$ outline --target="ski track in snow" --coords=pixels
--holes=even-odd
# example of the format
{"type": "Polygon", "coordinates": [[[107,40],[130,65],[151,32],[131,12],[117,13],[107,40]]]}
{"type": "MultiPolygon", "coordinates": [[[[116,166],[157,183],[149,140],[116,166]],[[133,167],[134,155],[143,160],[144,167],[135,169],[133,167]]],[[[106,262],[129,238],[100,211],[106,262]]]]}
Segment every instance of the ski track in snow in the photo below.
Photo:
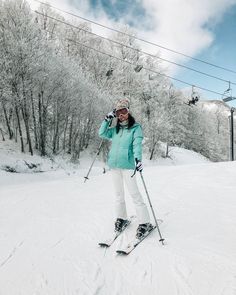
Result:
{"type": "Polygon", "coordinates": [[[22,246],[23,242],[23,240],[20,244],[13,248],[13,249],[10,254],[9,254],[7,258],[6,258],[1,262],[0,263],[0,268],[2,267],[7,263],[8,263],[9,260],[12,259],[12,256],[13,258],[18,248],[22,246]]]}
{"type": "MultiPolygon", "coordinates": [[[[15,295],[19,294],[46,295],[137,295],[145,294],[172,295],[236,295],[236,246],[235,189],[234,178],[235,164],[222,171],[225,165],[219,166],[211,164],[186,167],[173,167],[149,168],[144,176],[146,180],[157,216],[165,221],[159,226],[166,241],[165,246],[160,245],[158,231],[154,232],[128,256],[119,256],[114,251],[127,242],[135,235],[137,221],[133,222],[109,249],[100,248],[97,243],[113,229],[112,194],[112,186],[109,173],[99,176],[91,176],[89,181],[84,185],[82,177],[68,177],[43,183],[35,181],[26,185],[21,183],[10,186],[4,186],[0,193],[0,295],[15,295]]],[[[128,210],[134,215],[132,204],[128,197],[128,210]]]]}
{"type": "Polygon", "coordinates": [[[188,278],[191,273],[191,270],[186,269],[186,265],[183,263],[179,257],[173,257],[173,272],[175,279],[175,281],[177,292],[178,295],[194,295],[194,293],[189,283],[189,282],[188,278]]]}

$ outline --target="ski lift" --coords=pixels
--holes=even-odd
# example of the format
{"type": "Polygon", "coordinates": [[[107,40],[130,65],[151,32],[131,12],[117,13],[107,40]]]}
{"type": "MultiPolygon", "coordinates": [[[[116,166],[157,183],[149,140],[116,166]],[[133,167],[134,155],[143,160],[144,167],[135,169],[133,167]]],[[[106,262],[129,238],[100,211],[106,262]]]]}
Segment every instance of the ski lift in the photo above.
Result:
{"type": "Polygon", "coordinates": [[[228,101],[232,100],[232,94],[231,83],[229,80],[228,84],[229,82],[229,85],[227,89],[226,89],[222,95],[222,99],[224,102],[228,102],[228,101]]]}
{"type": "Polygon", "coordinates": [[[231,87],[231,82],[229,80],[229,86],[227,90],[226,89],[225,94],[226,92],[230,92],[232,90],[231,87]]]}
{"type": "Polygon", "coordinates": [[[109,64],[110,62],[109,69],[106,73],[106,76],[108,80],[111,76],[112,76],[114,68],[113,70],[112,66],[111,57],[110,55],[110,60],[109,64]]]}
{"type": "Polygon", "coordinates": [[[143,66],[141,65],[137,65],[134,69],[134,71],[138,73],[139,72],[142,70],[143,66]]]}
{"type": "Polygon", "coordinates": [[[189,102],[185,103],[186,104],[189,106],[197,105],[195,104],[199,101],[200,97],[199,93],[195,91],[194,87],[195,87],[193,84],[192,89],[191,99],[187,101],[189,102]]]}
{"type": "Polygon", "coordinates": [[[113,69],[111,68],[107,71],[106,75],[109,79],[111,77],[113,73],[113,69]]]}

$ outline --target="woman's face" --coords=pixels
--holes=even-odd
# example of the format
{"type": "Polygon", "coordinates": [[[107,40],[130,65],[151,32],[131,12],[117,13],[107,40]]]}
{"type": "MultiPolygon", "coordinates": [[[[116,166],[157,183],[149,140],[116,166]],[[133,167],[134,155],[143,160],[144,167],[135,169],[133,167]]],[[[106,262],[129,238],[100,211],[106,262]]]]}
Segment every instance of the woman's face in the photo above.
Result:
{"type": "Polygon", "coordinates": [[[127,108],[126,108],[116,111],[116,117],[122,122],[127,120],[128,118],[129,113],[127,108]]]}

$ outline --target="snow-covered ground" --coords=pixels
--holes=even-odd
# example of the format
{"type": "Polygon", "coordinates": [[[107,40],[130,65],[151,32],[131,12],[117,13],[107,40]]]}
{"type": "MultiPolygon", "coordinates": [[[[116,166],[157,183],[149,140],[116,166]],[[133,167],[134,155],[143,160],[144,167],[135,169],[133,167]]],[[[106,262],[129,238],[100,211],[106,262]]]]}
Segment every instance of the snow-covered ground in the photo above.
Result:
{"type": "MultiPolygon", "coordinates": [[[[84,160],[78,168],[54,170],[50,168],[45,173],[18,173],[0,172],[0,295],[7,295],[76,295],[137,295],[141,294],[176,295],[236,295],[236,166],[236,162],[211,163],[194,153],[176,148],[172,152],[172,160],[166,160],[168,165],[164,165],[164,160],[158,161],[153,165],[147,160],[143,174],[157,217],[164,220],[160,228],[165,241],[164,247],[158,240],[158,233],[154,232],[127,257],[116,256],[115,250],[134,235],[137,226],[134,222],[110,249],[99,248],[98,244],[113,228],[113,191],[110,172],[102,174],[102,165],[97,162],[88,181],[83,183],[90,161],[84,160]]],[[[130,198],[127,193],[128,208],[131,215],[135,214],[130,198]]],[[[137,175],[141,191],[146,198],[140,179],[137,175]]]]}

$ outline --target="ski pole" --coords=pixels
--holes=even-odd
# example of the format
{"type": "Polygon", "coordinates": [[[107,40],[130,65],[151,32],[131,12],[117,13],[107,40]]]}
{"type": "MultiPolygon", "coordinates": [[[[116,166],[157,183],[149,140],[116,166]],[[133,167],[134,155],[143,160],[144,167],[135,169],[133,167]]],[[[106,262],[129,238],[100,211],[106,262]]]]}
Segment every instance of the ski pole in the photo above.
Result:
{"type": "MultiPolygon", "coordinates": [[[[100,152],[104,141],[104,139],[101,140],[103,141],[101,141],[97,152],[91,164],[87,174],[84,178],[85,178],[84,183],[89,179],[88,177],[91,171],[95,161],[96,161],[96,159],[100,152]]],[[[111,119],[107,128],[108,128],[110,127],[112,123],[112,119],[111,119]]]]}
{"type": "Polygon", "coordinates": [[[96,161],[96,159],[99,154],[104,141],[103,139],[100,143],[98,150],[91,164],[87,174],[84,178],[85,178],[84,183],[89,179],[88,177],[91,171],[95,161],[96,161]]]}
{"type": "Polygon", "coordinates": [[[152,205],[146,185],[143,177],[142,172],[140,172],[140,174],[145,190],[149,203],[151,209],[156,225],[160,238],[160,240],[158,241],[162,242],[162,245],[164,245],[164,239],[161,234],[159,226],[154,212],[152,205]]]}

